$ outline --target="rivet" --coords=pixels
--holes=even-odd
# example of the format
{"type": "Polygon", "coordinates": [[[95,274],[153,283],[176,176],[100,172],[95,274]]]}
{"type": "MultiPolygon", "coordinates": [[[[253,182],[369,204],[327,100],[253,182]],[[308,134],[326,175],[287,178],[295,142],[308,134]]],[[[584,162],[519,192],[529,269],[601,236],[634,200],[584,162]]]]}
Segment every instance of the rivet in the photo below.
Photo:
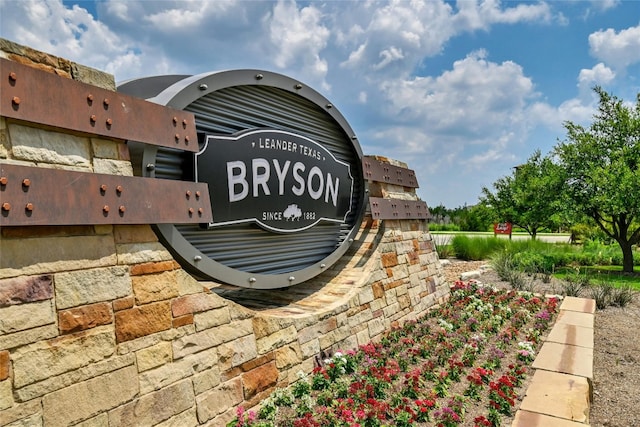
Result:
{"type": "Polygon", "coordinates": [[[293,276],[289,276],[288,280],[290,281],[294,281],[295,279],[295,277],[293,276]]]}
{"type": "Polygon", "coordinates": [[[25,207],[25,210],[30,212],[33,211],[33,204],[31,203],[27,203],[25,207]]]}
{"type": "Polygon", "coordinates": [[[189,136],[185,136],[185,142],[188,143],[189,143],[190,139],[190,138],[189,136]]]}
{"type": "Polygon", "coordinates": [[[120,213],[124,213],[126,211],[126,207],[124,205],[120,205],[122,206],[119,206],[119,211],[120,213]]]}
{"type": "Polygon", "coordinates": [[[195,192],[196,199],[199,199],[201,195],[201,192],[200,191],[196,191],[196,194],[195,192]]]}
{"type": "Polygon", "coordinates": [[[183,127],[186,127],[188,123],[186,119],[183,119],[182,122],[183,127]]]}
{"type": "Polygon", "coordinates": [[[9,78],[11,81],[15,81],[17,80],[17,76],[15,72],[10,72],[9,74],[9,78]]]}
{"type": "Polygon", "coordinates": [[[198,255],[197,255],[195,256],[194,257],[194,261],[200,261],[202,260],[202,256],[198,255]]]}
{"type": "Polygon", "coordinates": [[[26,178],[24,180],[23,178],[22,184],[23,186],[28,187],[32,184],[31,183],[30,179],[26,178]]]}
{"type": "Polygon", "coordinates": [[[296,90],[302,89],[303,85],[302,87],[302,84],[299,83],[294,86],[296,90]]]}
{"type": "Polygon", "coordinates": [[[19,105],[21,101],[19,97],[15,96],[12,99],[12,103],[16,105],[19,105]]]}
{"type": "Polygon", "coordinates": [[[201,217],[202,216],[204,212],[203,208],[198,208],[198,213],[201,217]]]}
{"type": "Polygon", "coordinates": [[[187,190],[185,194],[186,194],[186,198],[189,199],[191,195],[192,194],[190,190],[187,190]]]}
{"type": "Polygon", "coordinates": [[[10,211],[11,207],[10,203],[6,202],[5,201],[2,205],[2,210],[5,211],[10,211]]]}
{"type": "Polygon", "coordinates": [[[188,210],[190,216],[191,215],[194,213],[194,209],[190,207],[188,210]]]}
{"type": "Polygon", "coordinates": [[[200,84],[199,87],[199,89],[203,91],[208,89],[208,85],[204,84],[200,84]]]}
{"type": "Polygon", "coordinates": [[[100,187],[100,191],[103,193],[105,193],[107,189],[107,185],[106,184],[102,184],[100,187]]]}
{"type": "Polygon", "coordinates": [[[330,103],[328,103],[326,106],[327,109],[330,109],[334,106],[330,103]]]}
{"type": "Polygon", "coordinates": [[[116,192],[119,194],[123,192],[123,187],[120,185],[119,184],[116,188],[116,192]]]}
{"type": "Polygon", "coordinates": [[[174,137],[176,142],[178,142],[180,138],[180,135],[176,133],[174,137]]]}
{"type": "Polygon", "coordinates": [[[94,99],[94,96],[92,94],[88,94],[87,97],[87,101],[90,103],[92,103],[94,99]]]}
{"type": "Polygon", "coordinates": [[[111,118],[109,118],[106,120],[106,124],[109,126],[111,126],[113,122],[111,118]]]}
{"type": "Polygon", "coordinates": [[[355,136],[354,134],[351,138],[352,140],[356,140],[357,138],[356,134],[355,136]]]}
{"type": "Polygon", "coordinates": [[[95,123],[97,119],[96,115],[91,115],[90,117],[90,121],[93,123],[95,123]]]}
{"type": "Polygon", "coordinates": [[[251,277],[248,279],[250,283],[254,283],[256,282],[256,278],[252,277],[251,277]]]}
{"type": "Polygon", "coordinates": [[[256,74],[255,78],[256,80],[260,80],[263,79],[264,75],[263,77],[263,74],[259,73],[260,74],[256,74]]]}
{"type": "Polygon", "coordinates": [[[108,205],[104,205],[102,209],[104,211],[102,212],[108,213],[109,211],[110,210],[108,205]]]}
{"type": "Polygon", "coordinates": [[[8,178],[3,176],[4,177],[0,177],[0,185],[7,185],[8,182],[8,178]]]}
{"type": "Polygon", "coordinates": [[[177,117],[174,116],[172,120],[175,126],[176,123],[177,125],[178,120],[177,117]]]}
{"type": "Polygon", "coordinates": [[[106,97],[103,101],[103,104],[108,107],[110,103],[109,99],[107,98],[106,97]]]}
{"type": "Polygon", "coordinates": [[[146,169],[149,171],[153,171],[155,169],[155,165],[151,163],[150,163],[146,165],[146,169]]]}
{"type": "Polygon", "coordinates": [[[322,268],[325,268],[326,266],[327,265],[323,263],[319,266],[322,268]]]}

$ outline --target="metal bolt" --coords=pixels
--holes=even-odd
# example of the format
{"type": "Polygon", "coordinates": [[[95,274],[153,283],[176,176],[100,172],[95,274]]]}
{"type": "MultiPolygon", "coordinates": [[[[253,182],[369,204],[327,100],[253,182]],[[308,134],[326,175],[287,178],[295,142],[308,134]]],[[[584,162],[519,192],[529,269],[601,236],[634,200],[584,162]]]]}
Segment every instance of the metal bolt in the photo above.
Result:
{"type": "Polygon", "coordinates": [[[108,118],[106,121],[107,126],[111,126],[113,122],[111,118],[108,118]]]}
{"type": "Polygon", "coordinates": [[[263,74],[260,73],[255,76],[256,80],[260,80],[263,79],[264,75],[263,77],[263,74]]]}
{"type": "Polygon", "coordinates": [[[12,103],[15,105],[19,105],[21,101],[19,97],[15,96],[12,99],[12,103]]]}
{"type": "Polygon", "coordinates": [[[6,202],[5,201],[2,205],[2,210],[5,211],[10,211],[11,207],[10,203],[6,202]]]}
{"type": "Polygon", "coordinates": [[[107,189],[107,185],[103,184],[100,187],[100,191],[103,193],[105,193],[107,189]]]}
{"type": "Polygon", "coordinates": [[[328,103],[326,106],[327,109],[330,109],[334,106],[330,103],[328,103]]]}
{"type": "Polygon", "coordinates": [[[178,142],[180,138],[180,135],[176,133],[174,137],[175,137],[175,141],[178,142]]]}
{"type": "Polygon", "coordinates": [[[249,280],[250,283],[254,283],[256,282],[256,278],[252,277],[250,277],[249,280]]]}
{"type": "Polygon", "coordinates": [[[200,84],[199,87],[200,90],[204,91],[208,89],[208,85],[206,84],[200,84]]]}
{"type": "Polygon", "coordinates": [[[296,90],[302,89],[303,85],[302,87],[302,84],[299,83],[294,86],[296,90]]]}
{"type": "Polygon", "coordinates": [[[116,187],[116,191],[119,195],[120,194],[123,192],[123,187],[119,185],[116,187]]]}
{"type": "Polygon", "coordinates": [[[177,117],[174,116],[172,120],[175,126],[176,123],[177,125],[178,120],[177,117]]]}
{"type": "Polygon", "coordinates": [[[203,208],[198,208],[198,212],[199,216],[202,216],[204,212],[203,208]]]}
{"type": "Polygon", "coordinates": [[[200,191],[196,191],[196,194],[195,192],[196,199],[199,199],[201,195],[201,192],[200,191]]]}
{"type": "Polygon", "coordinates": [[[126,207],[124,205],[120,205],[122,206],[119,206],[119,211],[120,213],[124,213],[126,211],[126,207]]]}
{"type": "Polygon", "coordinates": [[[319,266],[322,268],[325,268],[326,266],[327,265],[323,263],[319,266]]]}
{"type": "Polygon", "coordinates": [[[104,106],[107,107],[109,106],[110,102],[108,98],[105,98],[103,101],[104,106]]]}
{"type": "Polygon", "coordinates": [[[0,177],[0,185],[7,185],[8,181],[8,178],[3,176],[4,177],[0,177]]]}
{"type": "Polygon", "coordinates": [[[190,216],[191,215],[194,213],[194,209],[190,207],[188,210],[190,216]]]}
{"type": "Polygon", "coordinates": [[[202,256],[198,255],[197,255],[195,256],[194,257],[194,261],[200,261],[202,260],[202,256]]]}
{"type": "Polygon", "coordinates": [[[287,279],[290,281],[294,281],[295,279],[295,277],[293,276],[291,276],[287,279]]]}
{"type": "Polygon", "coordinates": [[[97,119],[96,115],[91,115],[90,117],[90,121],[93,123],[95,123],[97,119]]]}
{"type": "Polygon", "coordinates": [[[149,171],[151,171],[155,170],[155,165],[151,163],[150,163],[146,165],[146,169],[149,171]]]}
{"type": "Polygon", "coordinates": [[[87,97],[87,99],[88,103],[92,103],[94,99],[94,96],[92,94],[88,94],[87,97]]]}
{"type": "Polygon", "coordinates": [[[23,178],[22,184],[23,186],[28,187],[32,184],[31,183],[30,179],[26,178],[24,180],[23,178]]]}
{"type": "Polygon", "coordinates": [[[190,140],[189,136],[185,136],[185,143],[186,143],[188,144],[190,140]]]}
{"type": "Polygon", "coordinates": [[[10,72],[9,74],[9,78],[11,81],[15,81],[17,80],[17,76],[15,72],[10,72]]]}
{"type": "Polygon", "coordinates": [[[102,210],[103,210],[104,213],[108,213],[110,209],[108,205],[104,205],[102,210]]]}
{"type": "Polygon", "coordinates": [[[25,207],[25,210],[30,212],[33,211],[33,204],[31,203],[27,203],[25,207]]]}
{"type": "Polygon", "coordinates": [[[186,198],[189,199],[191,195],[192,194],[190,190],[187,190],[185,194],[186,194],[186,198]]]}
{"type": "Polygon", "coordinates": [[[183,127],[186,127],[188,123],[186,119],[183,119],[182,122],[183,127]]]}

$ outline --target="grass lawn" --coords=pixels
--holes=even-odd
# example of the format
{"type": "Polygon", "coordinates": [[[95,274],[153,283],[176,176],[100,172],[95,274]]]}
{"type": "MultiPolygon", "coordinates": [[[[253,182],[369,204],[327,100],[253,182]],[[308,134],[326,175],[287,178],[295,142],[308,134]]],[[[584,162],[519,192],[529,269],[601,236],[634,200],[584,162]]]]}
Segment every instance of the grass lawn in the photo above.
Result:
{"type": "MultiPolygon", "coordinates": [[[[623,273],[621,266],[610,266],[581,266],[579,270],[579,275],[586,275],[595,284],[603,282],[609,283],[616,287],[625,287],[629,286],[636,290],[640,291],[640,266],[634,267],[634,273],[623,273]]],[[[565,280],[576,275],[576,269],[572,268],[563,268],[553,275],[556,277],[565,280]]]]}

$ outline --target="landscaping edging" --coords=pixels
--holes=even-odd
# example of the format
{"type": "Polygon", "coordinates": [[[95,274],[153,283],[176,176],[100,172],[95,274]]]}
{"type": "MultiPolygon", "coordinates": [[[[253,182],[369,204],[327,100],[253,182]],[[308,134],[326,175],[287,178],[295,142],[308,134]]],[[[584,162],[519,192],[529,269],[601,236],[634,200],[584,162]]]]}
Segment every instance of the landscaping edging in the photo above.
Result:
{"type": "Polygon", "coordinates": [[[565,297],[561,305],[557,320],[534,361],[532,367],[536,370],[519,409],[515,416],[512,427],[549,426],[560,427],[575,427],[589,425],[589,413],[593,390],[593,364],[595,300],[572,297],[565,297]]]}

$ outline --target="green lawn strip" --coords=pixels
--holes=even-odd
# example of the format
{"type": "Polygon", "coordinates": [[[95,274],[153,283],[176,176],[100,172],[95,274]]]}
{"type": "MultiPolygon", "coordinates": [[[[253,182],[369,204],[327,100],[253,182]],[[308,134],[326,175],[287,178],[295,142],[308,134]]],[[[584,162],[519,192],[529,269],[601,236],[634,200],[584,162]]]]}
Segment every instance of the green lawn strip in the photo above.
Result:
{"type": "Polygon", "coordinates": [[[581,266],[577,272],[575,268],[566,267],[558,270],[553,276],[559,279],[565,280],[575,276],[576,274],[585,275],[595,284],[606,282],[611,284],[615,287],[620,288],[629,286],[636,290],[640,291],[640,266],[635,266],[633,274],[623,273],[621,266],[607,265],[597,265],[593,266],[581,266]]]}

